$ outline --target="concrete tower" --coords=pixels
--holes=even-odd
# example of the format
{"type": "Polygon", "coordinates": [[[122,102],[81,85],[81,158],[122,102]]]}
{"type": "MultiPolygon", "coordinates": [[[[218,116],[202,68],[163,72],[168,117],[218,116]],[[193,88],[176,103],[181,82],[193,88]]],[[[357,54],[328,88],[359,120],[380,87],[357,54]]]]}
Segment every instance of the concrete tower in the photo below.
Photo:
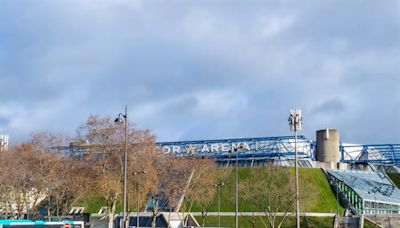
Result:
{"type": "Polygon", "coordinates": [[[340,158],[339,143],[340,140],[339,135],[339,131],[336,129],[325,129],[321,130],[318,130],[316,134],[317,144],[316,160],[322,162],[336,163],[340,162],[340,158]]]}

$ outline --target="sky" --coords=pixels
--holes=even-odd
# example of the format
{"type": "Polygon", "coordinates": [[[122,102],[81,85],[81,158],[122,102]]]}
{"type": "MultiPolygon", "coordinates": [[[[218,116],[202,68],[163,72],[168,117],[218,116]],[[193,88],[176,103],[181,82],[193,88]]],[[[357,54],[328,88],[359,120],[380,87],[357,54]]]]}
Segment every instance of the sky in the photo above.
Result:
{"type": "Polygon", "coordinates": [[[315,131],[324,128],[338,128],[341,135],[341,141],[349,143],[400,143],[400,1],[394,0],[379,1],[371,0],[309,0],[305,1],[289,0],[276,1],[260,0],[78,0],[0,0],[0,133],[10,134],[10,144],[29,139],[31,132],[49,131],[73,136],[77,128],[91,115],[115,117],[128,104],[128,117],[137,127],[150,129],[160,141],[192,140],[291,135],[287,121],[290,108],[299,108],[303,110],[304,122],[302,134],[315,140],[315,131]]]}

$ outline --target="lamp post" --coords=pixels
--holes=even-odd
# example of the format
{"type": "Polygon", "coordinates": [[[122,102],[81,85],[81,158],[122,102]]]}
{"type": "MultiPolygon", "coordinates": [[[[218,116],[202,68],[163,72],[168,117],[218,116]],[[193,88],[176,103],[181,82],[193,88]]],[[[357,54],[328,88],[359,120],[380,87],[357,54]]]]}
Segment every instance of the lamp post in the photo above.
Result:
{"type": "Polygon", "coordinates": [[[235,153],[235,228],[239,228],[238,223],[238,150],[243,148],[243,146],[241,142],[237,147],[232,148],[235,153]]]}
{"type": "MultiPolygon", "coordinates": [[[[140,220],[139,211],[140,203],[139,205],[140,199],[140,194],[139,189],[140,183],[140,179],[141,178],[137,177],[138,178],[137,183],[138,181],[137,186],[137,223],[136,227],[139,228],[140,226],[140,220]]],[[[143,171],[139,172],[134,172],[134,176],[137,176],[142,174],[145,175],[147,174],[146,171],[143,171]]]]}
{"type": "Polygon", "coordinates": [[[218,227],[220,227],[220,197],[221,187],[225,186],[224,185],[224,182],[221,181],[213,185],[216,187],[217,187],[218,195],[218,227]]]}
{"type": "Polygon", "coordinates": [[[337,208],[336,212],[337,210],[336,214],[337,212],[337,217],[339,217],[339,185],[338,187],[339,183],[339,180],[337,180],[336,183],[336,194],[337,204],[337,208]]]}
{"type": "Polygon", "coordinates": [[[119,124],[124,123],[125,129],[125,137],[124,156],[124,169],[123,188],[123,211],[122,228],[126,228],[127,214],[127,154],[128,134],[128,123],[127,104],[125,107],[125,114],[119,113],[117,118],[115,119],[115,123],[119,124]]]}
{"type": "Polygon", "coordinates": [[[301,110],[299,109],[294,109],[290,110],[290,115],[288,120],[291,132],[292,131],[294,131],[295,137],[295,147],[294,145],[295,153],[295,184],[296,198],[295,196],[296,202],[296,220],[297,228],[300,228],[300,219],[299,198],[299,194],[298,173],[298,165],[297,144],[297,131],[301,131],[302,129],[302,117],[301,110]]]}

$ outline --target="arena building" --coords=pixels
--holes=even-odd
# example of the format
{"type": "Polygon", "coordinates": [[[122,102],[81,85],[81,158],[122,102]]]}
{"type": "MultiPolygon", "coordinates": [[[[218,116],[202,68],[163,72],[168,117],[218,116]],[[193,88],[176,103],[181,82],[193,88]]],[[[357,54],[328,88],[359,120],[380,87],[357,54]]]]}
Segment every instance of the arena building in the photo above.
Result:
{"type": "Polygon", "coordinates": [[[366,145],[341,143],[338,130],[334,129],[324,129],[316,132],[316,140],[312,140],[300,135],[296,140],[294,136],[268,137],[233,139],[168,142],[162,142],[158,143],[164,153],[175,156],[200,157],[206,157],[214,159],[222,166],[233,166],[237,161],[239,166],[257,166],[267,164],[286,166],[294,166],[294,156],[297,149],[300,166],[307,167],[323,168],[333,188],[341,199],[354,214],[400,214],[400,191],[384,172],[392,172],[399,173],[400,159],[400,144],[372,144],[366,145]]]}
{"type": "MultiPolygon", "coordinates": [[[[196,157],[213,159],[219,164],[226,167],[233,166],[238,162],[238,166],[258,166],[268,164],[283,166],[294,166],[295,155],[297,150],[300,166],[307,167],[322,168],[335,192],[354,214],[400,214],[400,191],[388,177],[385,173],[390,172],[399,173],[400,161],[400,144],[370,144],[366,145],[342,143],[340,139],[339,131],[335,129],[324,129],[316,132],[315,140],[308,139],[304,136],[287,136],[204,140],[168,142],[158,142],[156,147],[166,155],[181,157],[196,157]]],[[[78,156],[84,154],[90,144],[86,142],[77,144],[72,143],[69,147],[60,148],[60,152],[74,156],[78,156]]]]}

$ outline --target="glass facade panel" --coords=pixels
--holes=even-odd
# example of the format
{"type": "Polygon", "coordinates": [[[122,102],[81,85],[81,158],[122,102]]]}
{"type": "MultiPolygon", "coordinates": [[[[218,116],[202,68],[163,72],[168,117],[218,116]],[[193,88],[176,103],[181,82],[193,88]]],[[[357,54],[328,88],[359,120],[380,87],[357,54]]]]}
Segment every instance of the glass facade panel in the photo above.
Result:
{"type": "Polygon", "coordinates": [[[400,214],[400,190],[390,182],[384,173],[368,171],[326,170],[328,173],[338,187],[342,197],[345,197],[353,211],[358,214],[400,214]]]}

